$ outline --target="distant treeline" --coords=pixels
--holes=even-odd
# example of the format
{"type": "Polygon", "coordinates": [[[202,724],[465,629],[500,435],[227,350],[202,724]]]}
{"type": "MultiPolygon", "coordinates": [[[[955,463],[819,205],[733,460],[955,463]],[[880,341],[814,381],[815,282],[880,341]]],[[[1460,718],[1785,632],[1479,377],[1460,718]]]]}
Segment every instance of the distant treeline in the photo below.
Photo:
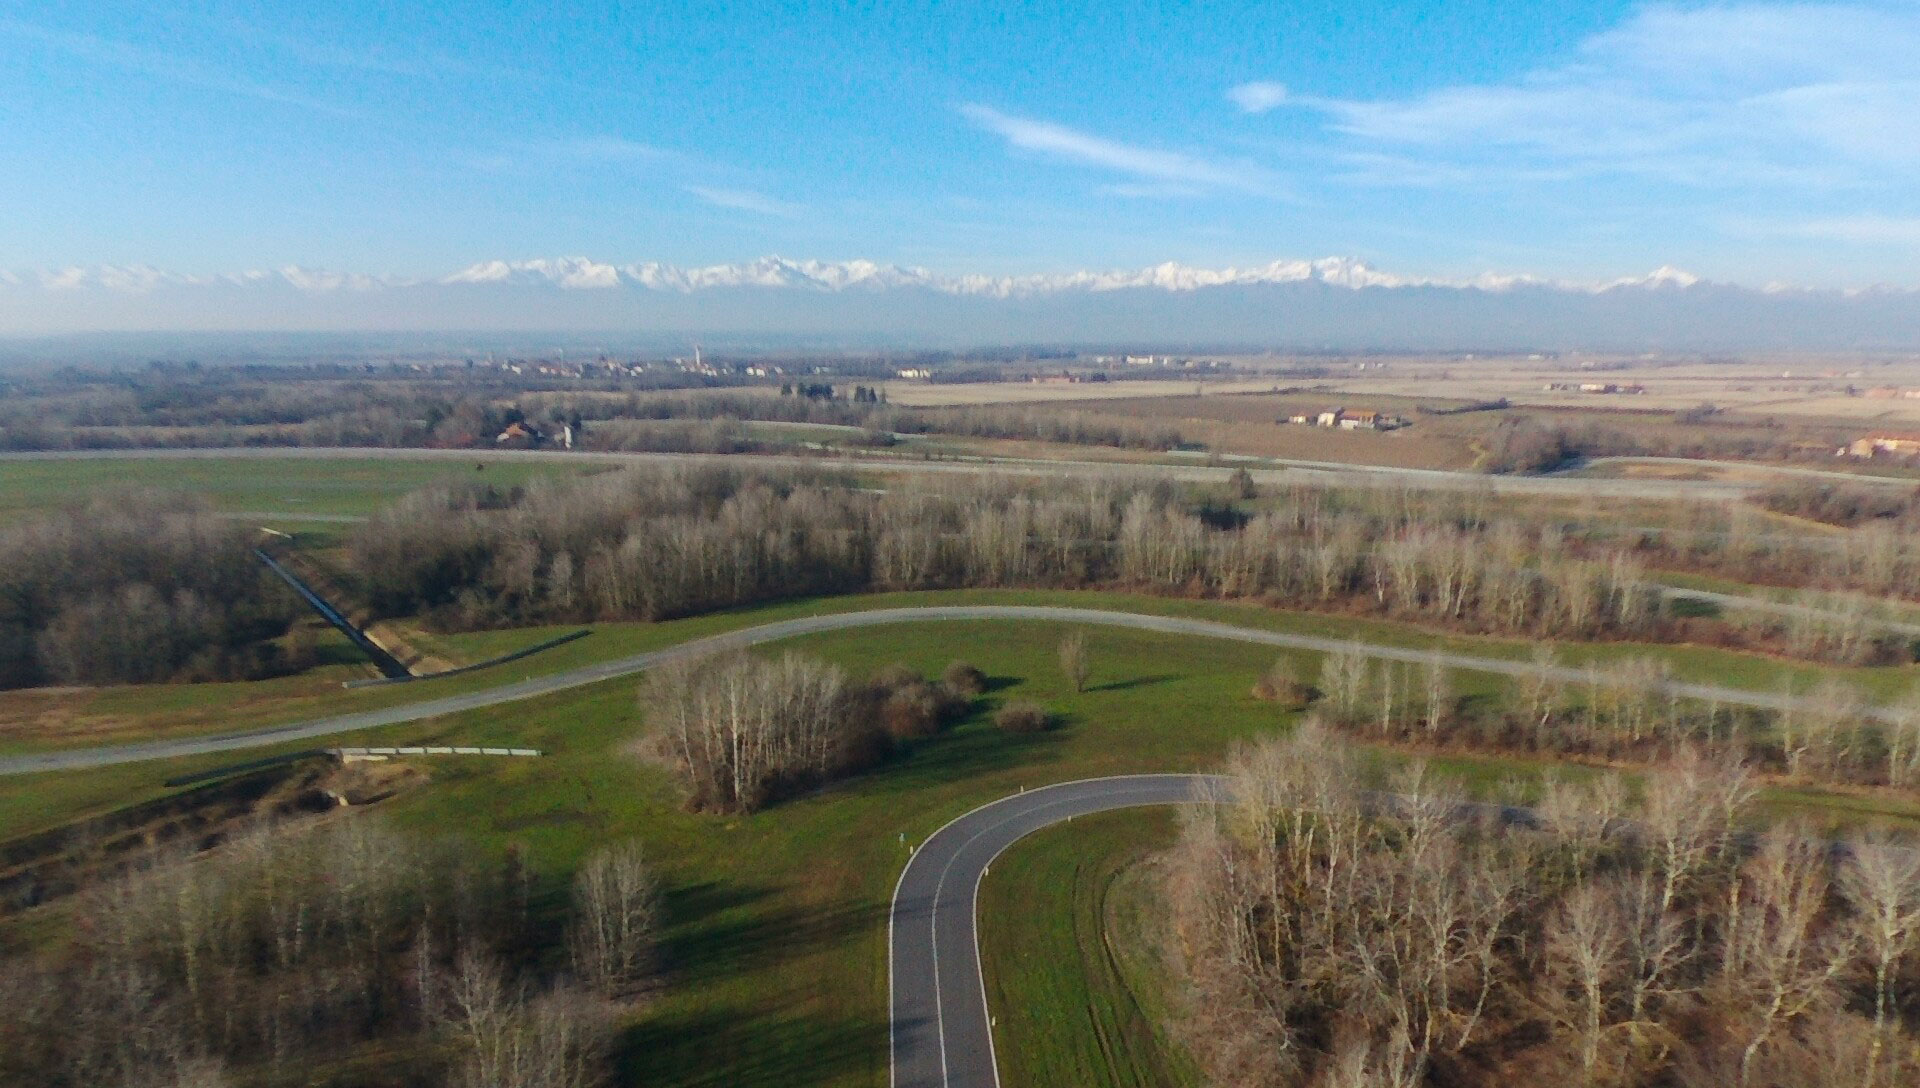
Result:
{"type": "Polygon", "coordinates": [[[302,665],[271,641],[285,634],[300,608],[297,598],[264,571],[251,553],[250,532],[214,513],[204,501],[186,496],[127,493],[105,497],[0,530],[0,687],[248,679],[302,665]]]}
{"type": "Polygon", "coordinates": [[[619,395],[535,392],[502,396],[436,394],[404,385],[347,382],[307,390],[269,386],[248,397],[207,390],[198,402],[165,400],[163,409],[121,404],[13,419],[0,426],[0,450],[321,446],[487,448],[513,423],[525,422],[551,442],[565,424],[575,427],[575,447],[670,452],[770,452],[795,446],[795,439],[693,428],[692,423],[786,422],[859,428],[873,436],[934,433],[1167,451],[1183,445],[1182,435],[1173,427],[1083,413],[995,407],[917,410],[886,405],[874,388],[863,385],[802,384],[779,396],[718,392],[701,395],[619,395]]]}

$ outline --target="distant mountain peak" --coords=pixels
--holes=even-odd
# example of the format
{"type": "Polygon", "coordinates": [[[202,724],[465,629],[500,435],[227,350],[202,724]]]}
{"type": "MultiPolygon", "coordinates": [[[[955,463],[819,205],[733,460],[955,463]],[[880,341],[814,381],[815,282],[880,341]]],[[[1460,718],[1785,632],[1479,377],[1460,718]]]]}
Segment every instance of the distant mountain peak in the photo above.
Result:
{"type": "Polygon", "coordinates": [[[292,265],[220,275],[171,272],[142,264],[82,266],[40,271],[0,271],[0,332],[213,329],[317,330],[338,329],[709,330],[917,345],[1012,343],[1225,343],[1377,348],[1733,348],[1754,347],[1920,349],[1920,291],[1886,286],[1855,291],[1716,283],[1668,265],[1638,276],[1584,283],[1494,272],[1457,280],[1385,272],[1356,257],[1337,256],[1215,267],[1169,261],[1133,268],[1016,275],[953,274],[865,259],[831,261],[770,255],[739,263],[690,266],[653,262],[619,264],[582,256],[487,260],[435,277],[376,276],[292,265]]]}
{"type": "Polygon", "coordinates": [[[1356,257],[1333,256],[1310,259],[1282,259],[1245,267],[1204,267],[1168,261],[1138,269],[1088,270],[1017,276],[941,275],[922,268],[859,259],[828,261],[771,255],[739,263],[685,267],[658,262],[615,264],[583,256],[483,261],[431,280],[337,272],[294,265],[211,277],[174,273],[143,264],[80,266],[22,274],[0,270],[0,289],[35,284],[50,290],[100,289],[141,294],[167,287],[219,285],[286,285],[302,291],[374,290],[436,283],[445,286],[521,286],[584,290],[624,289],[687,292],[724,288],[794,289],[831,292],[915,288],[948,294],[1005,298],[1062,293],[1149,289],[1180,293],[1219,287],[1309,283],[1352,289],[1418,287],[1467,288],[1493,292],[1528,286],[1594,292],[1630,287],[1685,290],[1704,281],[1689,273],[1665,264],[1647,275],[1584,285],[1520,275],[1487,274],[1460,280],[1408,277],[1385,272],[1356,257]]]}

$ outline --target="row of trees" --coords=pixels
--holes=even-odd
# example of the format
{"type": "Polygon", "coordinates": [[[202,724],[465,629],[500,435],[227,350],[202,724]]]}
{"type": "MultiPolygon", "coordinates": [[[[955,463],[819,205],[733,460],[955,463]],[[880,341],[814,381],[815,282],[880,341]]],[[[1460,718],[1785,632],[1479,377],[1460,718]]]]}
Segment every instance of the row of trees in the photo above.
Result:
{"type": "MultiPolygon", "coordinates": [[[[1562,665],[1552,647],[1538,647],[1522,673],[1496,695],[1461,698],[1451,673],[1438,654],[1421,664],[1371,659],[1358,644],[1323,655],[1317,683],[1298,703],[1311,702],[1318,720],[1345,731],[1391,742],[1483,751],[1585,756],[1612,761],[1656,762],[1679,750],[1698,750],[1760,770],[1802,780],[1909,788],[1920,784],[1920,694],[1874,710],[1861,691],[1833,677],[1807,689],[1782,688],[1783,710],[1731,707],[1677,695],[1669,664],[1657,658],[1638,657],[1574,668],[1562,665]]],[[[1286,669],[1279,668],[1256,687],[1274,691],[1286,685],[1286,669]]]]}
{"type": "Polygon", "coordinates": [[[272,641],[286,633],[299,611],[299,601],[266,573],[252,555],[247,531],[218,516],[205,501],[178,495],[129,494],[109,496],[0,530],[0,687],[253,678],[295,666],[272,641]]]}
{"type": "Polygon", "coordinates": [[[1311,728],[1236,756],[1221,805],[1193,808],[1165,867],[1171,915],[1170,968],[1184,987],[1182,1034],[1214,1083],[1244,1085],[1414,1086],[1494,1083],[1730,1088],[1901,1085],[1920,1079],[1920,955],[1920,854],[1872,836],[1837,851],[1795,829],[1748,835],[1741,830],[1754,787],[1738,765],[1689,758],[1650,775],[1637,812],[1614,789],[1550,782],[1528,820],[1512,825],[1494,808],[1464,808],[1444,798],[1418,766],[1395,778],[1386,795],[1365,789],[1340,743],[1311,728]]]}
{"type": "Polygon", "coordinates": [[[448,627],[589,618],[665,618],[783,597],[868,590],[993,586],[1123,586],[1365,610],[1494,631],[1544,633],[1570,637],[1659,634],[1662,623],[1657,595],[1624,550],[1593,559],[1560,546],[1557,539],[1507,522],[1487,528],[1340,507],[1315,491],[1288,492],[1251,520],[1226,510],[1193,507],[1167,483],[1115,478],[1063,483],[980,481],[907,482],[878,495],[803,475],[745,474],[722,468],[643,470],[531,487],[517,503],[495,509],[473,491],[440,489],[412,495],[356,531],[350,546],[353,566],[375,606],[388,613],[430,612],[448,627]]]}
{"type": "Polygon", "coordinates": [[[415,1077],[475,1088],[584,1088],[604,1082],[615,1014],[651,984],[658,927],[658,895],[636,845],[615,845],[586,860],[577,876],[565,938],[567,965],[556,971],[538,953],[558,942],[536,909],[531,875],[516,856],[491,864],[452,842],[407,836],[360,817],[304,828],[264,827],[242,835],[201,857],[170,853],[138,872],[86,891],[76,905],[70,944],[0,960],[0,1081],[63,1088],[133,1088],[225,1085],[230,1069],[289,1075],[346,1047],[376,1040],[405,1041],[403,1066],[415,1077]]]}

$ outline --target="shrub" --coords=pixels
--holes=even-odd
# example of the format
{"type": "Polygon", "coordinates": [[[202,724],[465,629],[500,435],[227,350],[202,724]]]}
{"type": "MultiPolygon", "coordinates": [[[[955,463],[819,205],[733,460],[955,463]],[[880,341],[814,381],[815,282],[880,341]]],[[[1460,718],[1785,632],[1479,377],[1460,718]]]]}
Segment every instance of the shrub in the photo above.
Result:
{"type": "Polygon", "coordinates": [[[987,676],[982,670],[968,662],[954,661],[942,671],[942,683],[953,693],[964,696],[977,696],[983,694],[987,687],[987,676]]]}
{"type": "Polygon", "coordinates": [[[914,684],[898,688],[885,695],[880,708],[880,718],[888,734],[897,739],[910,739],[928,737],[937,733],[942,723],[941,702],[933,687],[917,680],[914,684]]]}
{"type": "Polygon", "coordinates": [[[1047,730],[1054,724],[1052,715],[1044,707],[1029,701],[1021,700],[1007,703],[996,711],[994,718],[995,724],[1004,731],[1012,733],[1037,733],[1047,730]]]}
{"type": "Polygon", "coordinates": [[[1298,708],[1303,707],[1311,701],[1314,693],[1310,686],[1298,679],[1290,662],[1285,657],[1277,660],[1252,686],[1252,695],[1261,701],[1274,702],[1298,708]]]}
{"type": "Polygon", "coordinates": [[[920,674],[905,664],[895,663],[883,667],[870,676],[869,685],[879,691],[888,692],[915,685],[924,684],[924,680],[920,674]]]}

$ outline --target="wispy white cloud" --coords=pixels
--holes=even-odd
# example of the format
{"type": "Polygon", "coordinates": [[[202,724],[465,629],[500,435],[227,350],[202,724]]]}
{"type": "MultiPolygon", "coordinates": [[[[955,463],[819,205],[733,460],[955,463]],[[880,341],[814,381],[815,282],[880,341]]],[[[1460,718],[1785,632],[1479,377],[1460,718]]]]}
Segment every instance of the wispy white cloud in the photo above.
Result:
{"type": "Polygon", "coordinates": [[[618,136],[597,135],[555,141],[542,145],[542,149],[552,156],[607,163],[632,164],[675,163],[686,161],[682,153],[655,145],[618,136]]]}
{"type": "Polygon", "coordinates": [[[344,117],[359,117],[359,112],[333,101],[250,79],[175,57],[169,53],[101,36],[52,28],[8,18],[0,18],[0,34],[57,51],[84,62],[110,65],[172,83],[344,117]]]}
{"type": "Polygon", "coordinates": [[[756,214],[788,218],[796,217],[803,209],[798,205],[783,201],[752,190],[716,188],[694,185],[685,186],[685,191],[707,203],[722,208],[751,212],[756,214]]]}
{"type": "Polygon", "coordinates": [[[1730,234],[1752,237],[1795,238],[1848,243],[1853,245],[1907,247],[1920,246],[1920,216],[1901,216],[1870,214],[1857,214],[1803,219],[1772,221],[1737,220],[1725,224],[1730,234]]]}
{"type": "Polygon", "coordinates": [[[1206,190],[1194,185],[1176,182],[1127,182],[1099,186],[1098,191],[1104,194],[1123,197],[1147,199],[1190,198],[1203,195],[1206,190]]]}
{"type": "Polygon", "coordinates": [[[1122,142],[1084,132],[1055,122],[1010,115],[983,105],[969,104],[961,107],[961,113],[976,125],[1003,138],[1011,147],[1155,182],[1184,186],[1197,190],[1228,190],[1267,196],[1283,196],[1283,187],[1271,172],[1255,166],[1122,142]]]}
{"type": "Polygon", "coordinates": [[[1478,176],[1631,174],[1702,187],[1772,185],[1809,187],[1910,185],[1911,170],[1920,164],[1920,89],[1920,9],[1885,9],[1840,5],[1749,5],[1700,8],[1646,7],[1615,28],[1588,38],[1568,59],[1502,83],[1453,85],[1402,99],[1367,100],[1294,95],[1289,101],[1321,112],[1345,149],[1386,159],[1402,157],[1413,167],[1406,180],[1422,184],[1422,173],[1461,170],[1478,176]]]}
{"type": "Polygon", "coordinates": [[[1282,83],[1267,81],[1255,81],[1234,86],[1227,91],[1227,97],[1245,114],[1261,114],[1272,110],[1286,103],[1289,97],[1287,89],[1282,83]]]}

